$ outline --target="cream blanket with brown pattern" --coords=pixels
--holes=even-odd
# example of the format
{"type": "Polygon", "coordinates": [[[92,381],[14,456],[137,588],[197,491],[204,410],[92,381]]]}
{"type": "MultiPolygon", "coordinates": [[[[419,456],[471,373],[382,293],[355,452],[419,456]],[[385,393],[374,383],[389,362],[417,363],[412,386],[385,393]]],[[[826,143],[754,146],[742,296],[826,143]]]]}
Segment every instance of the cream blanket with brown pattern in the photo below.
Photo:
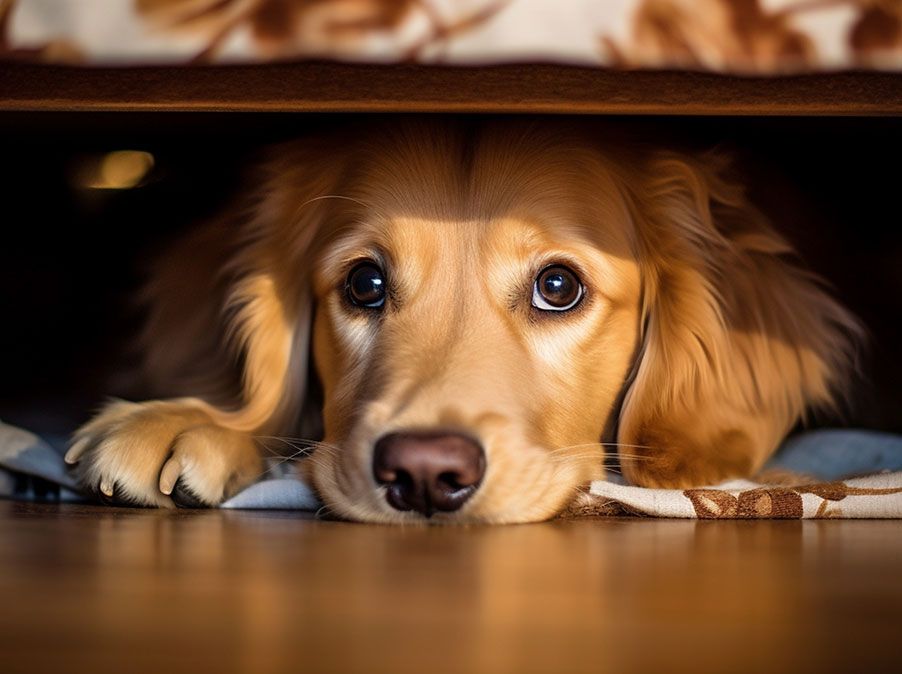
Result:
{"type": "Polygon", "coordinates": [[[649,489],[601,481],[593,482],[589,490],[571,505],[564,516],[632,515],[679,518],[718,519],[809,519],[832,518],[902,518],[902,472],[886,472],[839,481],[806,483],[789,486],[768,485],[744,480],[734,480],[710,487],[683,490],[649,489]]]}
{"type": "Polygon", "coordinates": [[[573,0],[555,3],[545,0],[311,0],[292,2],[279,0],[0,0],[0,57],[95,65],[218,63],[254,63],[292,59],[327,58],[353,62],[476,65],[538,61],[593,66],[643,68],[677,68],[762,75],[857,69],[902,70],[902,2],[895,0],[573,0]]]}

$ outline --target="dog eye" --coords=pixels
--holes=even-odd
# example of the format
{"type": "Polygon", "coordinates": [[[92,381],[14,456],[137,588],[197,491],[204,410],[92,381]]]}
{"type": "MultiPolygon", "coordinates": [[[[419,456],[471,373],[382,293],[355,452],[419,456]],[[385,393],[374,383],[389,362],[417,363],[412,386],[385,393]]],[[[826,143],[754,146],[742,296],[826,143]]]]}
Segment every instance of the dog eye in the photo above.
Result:
{"type": "Polygon", "coordinates": [[[579,279],[573,271],[563,265],[552,265],[542,270],[536,279],[533,290],[532,305],[537,308],[544,311],[566,311],[576,306],[583,297],[584,289],[579,279]]]}
{"type": "Polygon", "coordinates": [[[373,262],[364,262],[353,268],[347,277],[346,288],[347,294],[351,302],[359,306],[371,308],[379,308],[384,304],[386,291],[384,278],[382,270],[373,262]]]}

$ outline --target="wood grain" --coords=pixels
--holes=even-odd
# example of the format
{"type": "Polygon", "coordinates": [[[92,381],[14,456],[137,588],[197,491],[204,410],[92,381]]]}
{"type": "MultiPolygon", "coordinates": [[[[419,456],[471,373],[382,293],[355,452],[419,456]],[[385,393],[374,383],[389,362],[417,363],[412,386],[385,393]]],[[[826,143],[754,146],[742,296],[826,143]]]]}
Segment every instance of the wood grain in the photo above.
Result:
{"type": "Polygon", "coordinates": [[[890,671],[898,661],[897,637],[902,629],[902,521],[682,521],[646,519],[555,521],[536,525],[456,528],[388,527],[311,520],[300,513],[236,511],[158,511],[0,502],[0,669],[4,672],[408,672],[725,672],[890,671]]]}
{"type": "Polygon", "coordinates": [[[10,62],[0,65],[0,110],[97,111],[160,111],[431,112],[557,113],[662,115],[902,115],[902,75],[875,72],[849,73],[773,78],[749,78],[687,72],[619,71],[544,64],[521,64],[487,67],[434,67],[410,65],[379,66],[316,62],[253,66],[104,68],[75,68],[10,62]]]}

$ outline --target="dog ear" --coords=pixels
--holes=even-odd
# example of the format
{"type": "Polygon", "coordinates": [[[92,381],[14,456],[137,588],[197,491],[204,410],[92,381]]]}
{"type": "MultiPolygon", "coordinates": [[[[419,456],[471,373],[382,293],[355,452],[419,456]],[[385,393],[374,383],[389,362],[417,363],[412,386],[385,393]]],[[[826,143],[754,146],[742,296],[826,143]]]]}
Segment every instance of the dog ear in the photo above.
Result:
{"type": "Polygon", "coordinates": [[[862,330],[855,318],[828,295],[817,278],[791,262],[792,250],[747,200],[741,187],[722,178],[726,162],[714,154],[696,162],[673,154],[652,158],[630,204],[635,218],[643,286],[641,337],[638,359],[620,413],[618,432],[624,475],[635,484],[657,487],[683,487],[713,484],[731,477],[747,476],[757,471],[807,409],[832,407],[851,369],[862,330]]]}
{"type": "Polygon", "coordinates": [[[255,185],[237,207],[204,225],[165,256],[144,292],[150,316],[143,340],[146,350],[145,367],[157,392],[195,395],[212,404],[208,411],[220,425],[237,430],[257,431],[297,424],[301,419],[318,420],[317,410],[307,409],[309,349],[313,306],[311,265],[330,206],[322,197],[331,194],[344,164],[334,148],[320,147],[321,141],[297,141],[275,148],[257,170],[255,185]]]}
{"type": "Polygon", "coordinates": [[[324,242],[333,234],[327,231],[331,214],[344,197],[334,195],[346,166],[343,154],[327,134],[313,139],[286,144],[274,150],[265,166],[263,187],[256,192],[254,215],[243,227],[244,242],[232,263],[236,278],[227,301],[231,342],[243,357],[242,405],[220,422],[224,425],[245,430],[296,428],[305,437],[317,437],[321,423],[321,413],[314,385],[315,373],[310,371],[312,324],[314,310],[313,283],[314,263],[324,242]]]}

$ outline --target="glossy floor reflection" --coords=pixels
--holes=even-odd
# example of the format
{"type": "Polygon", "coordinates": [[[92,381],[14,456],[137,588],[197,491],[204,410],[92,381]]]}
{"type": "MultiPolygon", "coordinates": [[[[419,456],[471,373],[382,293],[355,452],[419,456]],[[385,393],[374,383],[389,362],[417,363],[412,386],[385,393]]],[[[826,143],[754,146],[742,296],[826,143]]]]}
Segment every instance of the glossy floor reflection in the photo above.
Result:
{"type": "Polygon", "coordinates": [[[161,511],[0,503],[0,670],[5,672],[72,671],[363,672],[437,672],[855,671],[891,669],[902,622],[902,521],[675,521],[644,519],[556,521],[536,525],[456,528],[396,528],[311,520],[298,513],[219,511],[161,511]]]}

